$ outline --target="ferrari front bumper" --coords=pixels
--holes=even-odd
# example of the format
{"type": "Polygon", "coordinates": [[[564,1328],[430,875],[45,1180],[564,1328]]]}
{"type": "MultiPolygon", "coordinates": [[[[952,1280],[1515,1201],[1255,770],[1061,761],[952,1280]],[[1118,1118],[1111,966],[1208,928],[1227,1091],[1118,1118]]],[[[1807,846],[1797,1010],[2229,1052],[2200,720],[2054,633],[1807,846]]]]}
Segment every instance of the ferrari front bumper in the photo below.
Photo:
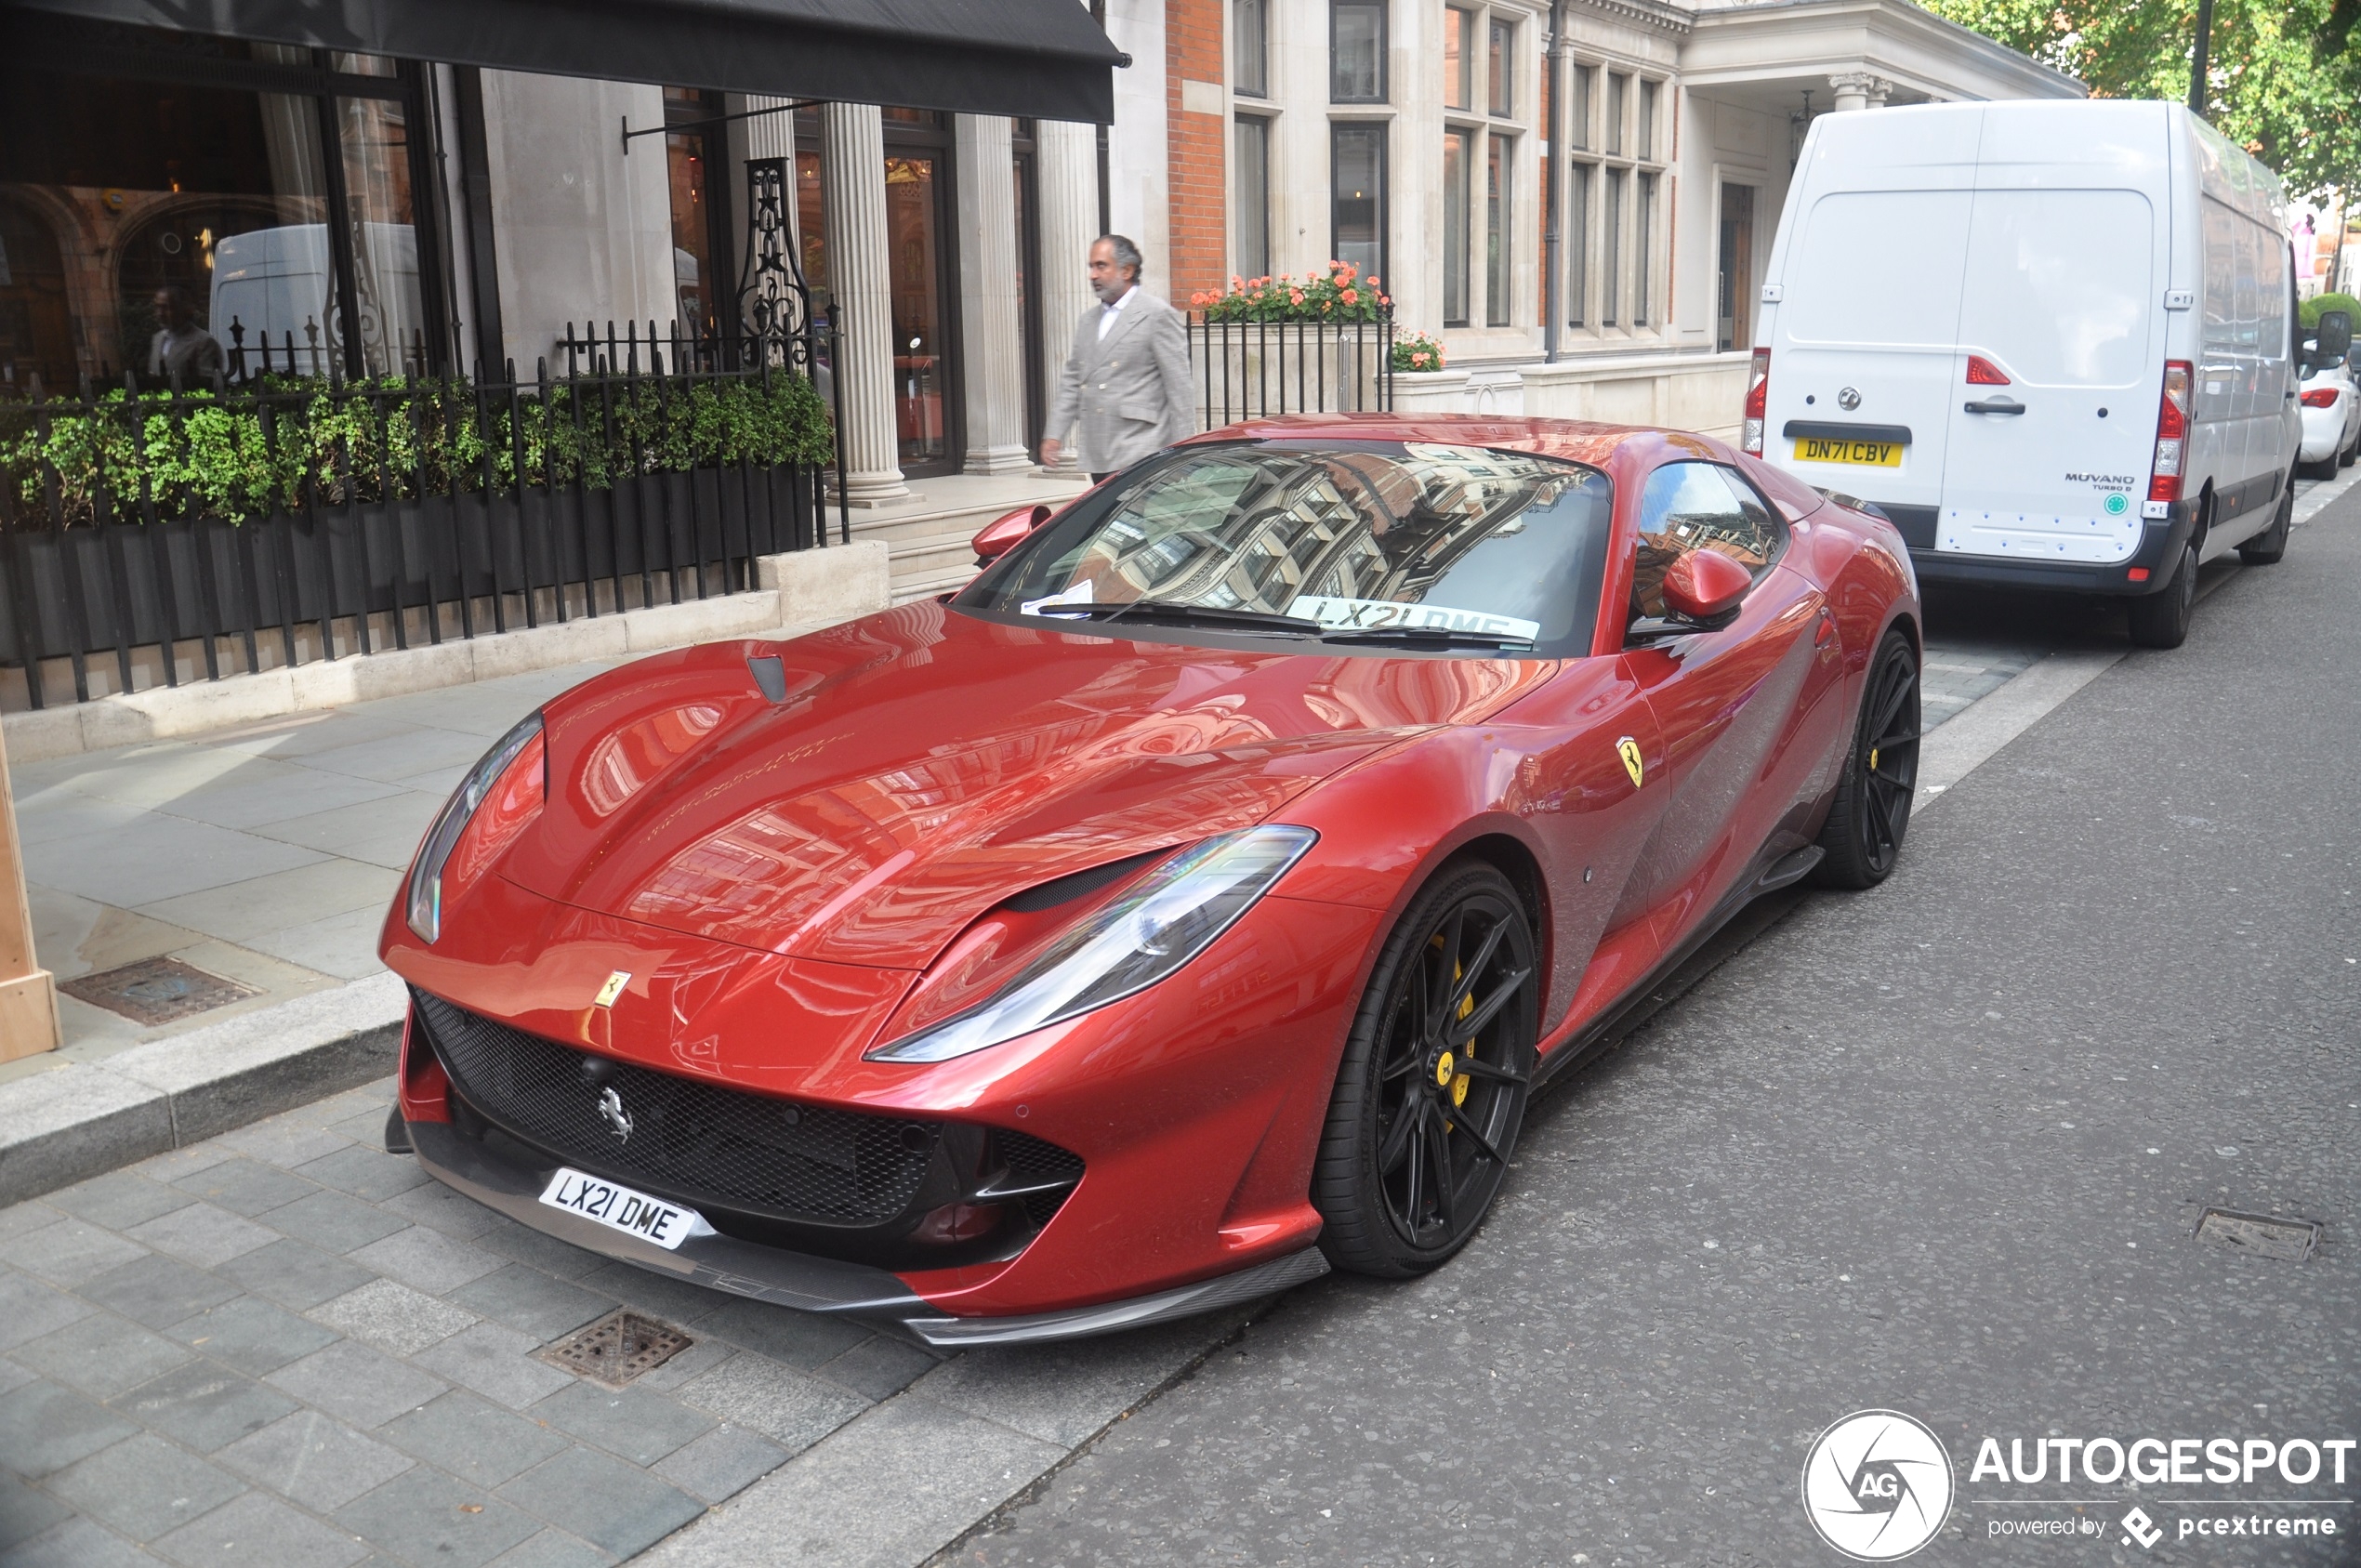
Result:
{"type": "Polygon", "coordinates": [[[798,1311],[851,1317],[937,1349],[1039,1342],[1115,1332],[1219,1310],[1275,1293],[1326,1273],[1328,1266],[1316,1246],[1182,1286],[1125,1299],[1020,1316],[964,1317],[946,1315],[888,1270],[761,1245],[724,1235],[692,1237],[673,1251],[539,1202],[556,1170],[504,1157],[450,1123],[405,1123],[417,1159],[438,1179],[520,1223],[600,1255],[700,1285],[798,1311]]]}

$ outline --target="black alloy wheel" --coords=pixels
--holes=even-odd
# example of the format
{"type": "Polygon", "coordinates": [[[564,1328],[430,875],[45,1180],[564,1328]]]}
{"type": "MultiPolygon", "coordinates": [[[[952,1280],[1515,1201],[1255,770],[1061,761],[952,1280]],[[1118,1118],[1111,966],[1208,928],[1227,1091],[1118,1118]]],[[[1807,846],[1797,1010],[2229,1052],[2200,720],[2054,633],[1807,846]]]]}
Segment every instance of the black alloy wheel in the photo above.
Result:
{"type": "Polygon", "coordinates": [[[1898,627],[1887,633],[1867,673],[1852,747],[1818,842],[1824,852],[1814,876],[1819,885],[1855,890],[1880,884],[1893,869],[1907,828],[1918,774],[1920,737],[1920,668],[1911,639],[1898,627]]]}
{"type": "Polygon", "coordinates": [[[1532,923],[1509,879],[1488,863],[1464,862],[1444,868],[1412,903],[1386,942],[1348,1040],[1313,1174],[1312,1197],[1325,1220],[1320,1245],[1335,1268],[1378,1277],[1404,1278],[1432,1269],[1459,1250],[1475,1232],[1501,1186],[1524,1113],[1535,1060],[1538,990],[1532,923]]]}
{"type": "Polygon", "coordinates": [[[2195,542],[2185,546],[2172,578],[2159,591],[2129,600],[2127,614],[2130,639],[2137,646],[2160,650],[2178,648],[2185,639],[2190,626],[2200,569],[2195,542]]]}

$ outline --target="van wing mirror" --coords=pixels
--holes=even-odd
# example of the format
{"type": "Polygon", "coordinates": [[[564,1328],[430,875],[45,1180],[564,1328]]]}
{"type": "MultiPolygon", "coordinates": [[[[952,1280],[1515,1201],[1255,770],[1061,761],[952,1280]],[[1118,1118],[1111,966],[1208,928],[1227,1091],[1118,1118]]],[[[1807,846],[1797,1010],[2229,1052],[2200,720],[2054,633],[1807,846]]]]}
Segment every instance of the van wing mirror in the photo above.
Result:
{"type": "Polygon", "coordinates": [[[1665,607],[1682,619],[1712,629],[1732,618],[1753,584],[1751,573],[1732,558],[1708,549],[1689,549],[1678,557],[1668,569],[1661,586],[1665,607]]]}
{"type": "Polygon", "coordinates": [[[2341,310],[2322,312],[2318,323],[2315,352],[2320,362],[2332,363],[2347,357],[2353,346],[2353,324],[2350,313],[2341,310]]]}
{"type": "Polygon", "coordinates": [[[1051,515],[1051,508],[1046,504],[1036,504],[1008,512],[974,534],[971,541],[979,567],[987,566],[1019,543],[1051,515]]]}

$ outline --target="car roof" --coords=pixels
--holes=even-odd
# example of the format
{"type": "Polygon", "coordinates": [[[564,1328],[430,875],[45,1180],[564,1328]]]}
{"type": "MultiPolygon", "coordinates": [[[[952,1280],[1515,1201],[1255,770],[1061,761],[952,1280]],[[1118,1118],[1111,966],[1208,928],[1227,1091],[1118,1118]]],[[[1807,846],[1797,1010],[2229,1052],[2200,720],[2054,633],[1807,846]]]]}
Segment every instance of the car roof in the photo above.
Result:
{"type": "Polygon", "coordinates": [[[1726,462],[1734,455],[1719,442],[1688,431],[1564,419],[1454,414],[1335,413],[1286,415],[1235,422],[1191,439],[1194,442],[1248,440],[1332,439],[1418,441],[1526,451],[1608,468],[1623,447],[1635,446],[1645,452],[1669,445],[1690,455],[1726,462]]]}

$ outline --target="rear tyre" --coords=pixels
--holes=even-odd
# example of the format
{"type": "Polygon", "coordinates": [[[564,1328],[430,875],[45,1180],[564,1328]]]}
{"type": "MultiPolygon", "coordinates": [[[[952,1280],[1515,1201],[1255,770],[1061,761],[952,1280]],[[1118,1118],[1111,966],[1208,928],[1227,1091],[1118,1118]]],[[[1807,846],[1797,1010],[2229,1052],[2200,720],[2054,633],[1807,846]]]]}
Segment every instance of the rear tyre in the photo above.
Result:
{"type": "Polygon", "coordinates": [[[1535,1060],[1538,989],[1532,927],[1515,889],[1497,868],[1472,861],[1447,867],[1418,894],[1387,940],[1349,1035],[1312,1177],[1312,1198],[1325,1220],[1320,1245],[1333,1267],[1375,1277],[1403,1279],[1438,1267],[1471,1239],[1500,1188],[1524,1113],[1535,1060]]]}
{"type": "Polygon", "coordinates": [[[1893,871],[1908,824],[1919,763],[1920,716],[1920,670],[1910,639],[1899,629],[1888,632],[1868,669],[1852,745],[1818,841],[1824,854],[1813,875],[1818,885],[1850,890],[1865,889],[1880,882],[1893,871]]]}
{"type": "Polygon", "coordinates": [[[2361,456],[2361,426],[2357,426],[2353,439],[2338,455],[2337,464],[2339,468],[2351,467],[2355,461],[2357,456],[2361,456]]]}
{"type": "Polygon", "coordinates": [[[2295,497],[2291,482],[2283,489],[2282,497],[2270,526],[2262,534],[2241,544],[2238,550],[2242,561],[2249,565],[2266,565],[2278,563],[2284,556],[2291,529],[2295,497]]]}
{"type": "Polygon", "coordinates": [[[2177,648],[2184,641],[2191,623],[2199,567],[2194,543],[2185,546],[2174,575],[2160,591],[2130,600],[2128,614],[2130,638],[2136,646],[2162,650],[2177,648]]]}

